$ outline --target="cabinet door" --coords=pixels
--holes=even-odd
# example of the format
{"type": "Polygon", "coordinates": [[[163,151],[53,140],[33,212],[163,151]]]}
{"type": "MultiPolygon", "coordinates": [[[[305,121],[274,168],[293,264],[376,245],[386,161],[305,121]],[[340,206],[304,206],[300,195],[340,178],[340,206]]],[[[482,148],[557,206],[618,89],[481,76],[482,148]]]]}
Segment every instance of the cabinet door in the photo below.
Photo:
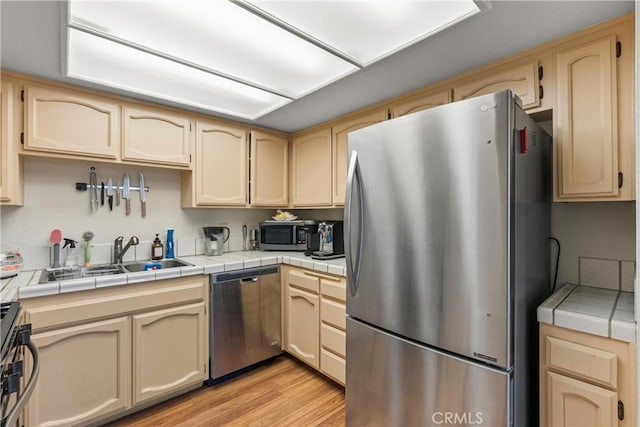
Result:
{"type": "Polygon", "coordinates": [[[294,136],[292,142],[292,206],[326,206],[331,205],[331,131],[329,127],[307,134],[294,136]]]}
{"type": "Polygon", "coordinates": [[[618,394],[615,392],[551,372],[547,372],[549,400],[548,415],[549,426],[556,427],[591,426],[608,427],[618,426],[617,411],[618,394]]]}
{"type": "Polygon", "coordinates": [[[197,122],[196,127],[196,150],[195,157],[196,205],[246,206],[247,202],[248,179],[247,168],[248,161],[247,150],[247,132],[245,128],[229,126],[213,122],[197,122]]]}
{"type": "Polygon", "coordinates": [[[394,118],[431,108],[451,102],[451,90],[445,90],[436,93],[415,95],[398,101],[393,104],[390,109],[391,117],[394,118]]]}
{"type": "Polygon", "coordinates": [[[554,52],[556,95],[554,114],[555,171],[557,198],[616,196],[618,191],[617,88],[615,46],[615,35],[584,45],[575,46],[554,52]]]}
{"type": "Polygon", "coordinates": [[[333,127],[333,172],[332,201],[334,205],[344,205],[345,196],[348,154],[347,150],[348,136],[349,132],[383,121],[387,119],[387,109],[382,109],[359,116],[337,122],[333,127]]]}
{"type": "MultiPolygon", "coordinates": [[[[28,425],[84,425],[131,407],[131,322],[127,316],[114,319],[86,324],[33,335],[32,339],[39,351],[41,367],[38,381],[27,406],[28,425]]],[[[27,366],[26,370],[30,372],[31,367],[27,366]]],[[[27,357],[27,365],[31,364],[27,357]]]]}
{"type": "Polygon", "coordinates": [[[172,114],[159,110],[147,108],[138,108],[127,106],[123,108],[124,133],[123,152],[122,159],[132,161],[159,164],[183,166],[188,167],[190,163],[192,141],[191,122],[187,116],[172,114]]]}
{"type": "Polygon", "coordinates": [[[18,152],[20,144],[20,135],[22,119],[22,110],[19,106],[19,102],[14,84],[11,80],[7,80],[3,76],[0,91],[0,203],[4,205],[23,205],[23,160],[19,157],[18,152]]]}
{"type": "Polygon", "coordinates": [[[537,59],[527,63],[507,68],[503,70],[493,70],[484,76],[479,78],[474,78],[472,81],[460,83],[454,87],[454,101],[457,101],[482,95],[509,89],[521,99],[523,108],[526,109],[540,106],[538,68],[539,65],[537,59]]]}
{"type": "Polygon", "coordinates": [[[289,286],[288,292],[287,311],[288,317],[287,340],[288,352],[313,367],[319,369],[319,296],[289,286]]]}
{"type": "Polygon", "coordinates": [[[252,206],[288,206],[288,139],[257,131],[251,131],[251,177],[250,184],[251,192],[250,196],[252,206]]]}
{"type": "Polygon", "coordinates": [[[28,150],[113,159],[118,158],[120,142],[120,129],[119,106],[103,98],[57,88],[53,89],[29,85],[24,87],[25,93],[25,134],[24,149],[28,150]]]}
{"type": "Polygon", "coordinates": [[[184,388],[202,381],[207,378],[208,345],[207,324],[204,301],[200,303],[171,308],[133,316],[133,337],[134,405],[184,388]]]}

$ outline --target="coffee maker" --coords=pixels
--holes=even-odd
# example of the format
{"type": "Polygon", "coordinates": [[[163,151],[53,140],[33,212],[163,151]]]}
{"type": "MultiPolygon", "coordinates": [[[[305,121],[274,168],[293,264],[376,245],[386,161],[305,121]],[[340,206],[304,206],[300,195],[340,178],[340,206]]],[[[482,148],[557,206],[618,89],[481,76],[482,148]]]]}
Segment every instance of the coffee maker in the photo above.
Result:
{"type": "Polygon", "coordinates": [[[344,242],[343,221],[321,221],[318,225],[317,233],[319,244],[318,249],[313,251],[310,258],[317,259],[332,259],[344,257],[344,242]]]}
{"type": "Polygon", "coordinates": [[[319,222],[315,220],[305,220],[300,228],[304,232],[305,236],[306,249],[303,254],[310,257],[314,252],[319,250],[320,246],[320,236],[318,233],[318,228],[319,222]]]}
{"type": "Polygon", "coordinates": [[[213,256],[222,255],[224,252],[224,244],[228,241],[230,234],[230,230],[228,227],[220,226],[210,226],[206,227],[203,227],[203,230],[205,238],[205,255],[213,256]]]}

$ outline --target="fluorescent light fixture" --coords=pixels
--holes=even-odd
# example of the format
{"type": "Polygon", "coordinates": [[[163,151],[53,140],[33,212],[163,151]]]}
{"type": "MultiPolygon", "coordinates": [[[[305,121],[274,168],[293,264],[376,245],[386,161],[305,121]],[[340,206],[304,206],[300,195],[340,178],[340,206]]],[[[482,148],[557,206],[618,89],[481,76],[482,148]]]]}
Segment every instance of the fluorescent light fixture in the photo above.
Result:
{"type": "Polygon", "coordinates": [[[481,11],[472,0],[418,1],[413,0],[325,1],[158,0],[68,0],[67,74],[71,77],[200,108],[253,120],[424,38],[481,11]]]}
{"type": "Polygon", "coordinates": [[[289,99],[217,76],[95,36],[70,28],[68,35],[68,76],[125,90],[200,108],[232,115],[248,119],[255,119],[290,102],[289,99]]]}
{"type": "Polygon", "coordinates": [[[71,22],[204,67],[210,70],[291,98],[298,98],[354,71],[358,68],[323,50],[287,31],[227,1],[196,0],[182,1],[150,1],[74,1],[70,2],[70,14],[71,22]]]}
{"type": "Polygon", "coordinates": [[[245,2],[255,7],[345,54],[366,66],[480,12],[478,6],[471,0],[418,1],[414,0],[323,1],[319,0],[301,1],[252,0],[245,2]]]}

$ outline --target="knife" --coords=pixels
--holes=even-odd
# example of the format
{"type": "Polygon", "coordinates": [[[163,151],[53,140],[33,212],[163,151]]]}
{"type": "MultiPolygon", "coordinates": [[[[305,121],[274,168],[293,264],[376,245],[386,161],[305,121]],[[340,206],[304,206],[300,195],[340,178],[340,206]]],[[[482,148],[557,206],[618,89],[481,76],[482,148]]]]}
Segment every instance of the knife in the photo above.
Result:
{"type": "Polygon", "coordinates": [[[146,201],[145,186],[144,177],[142,172],[140,172],[139,175],[140,198],[141,204],[141,215],[143,218],[146,217],[146,201]]]}
{"type": "Polygon", "coordinates": [[[100,205],[103,206],[104,206],[105,196],[105,186],[104,182],[101,182],[101,186],[100,201],[100,205]]]}
{"type": "Polygon", "coordinates": [[[119,182],[120,181],[116,180],[115,185],[115,202],[116,206],[119,206],[120,204],[120,195],[119,182]]]}
{"type": "Polygon", "coordinates": [[[124,179],[122,193],[122,197],[125,201],[125,213],[126,215],[130,215],[131,206],[130,199],[130,182],[128,174],[124,174],[124,179]]]}
{"type": "Polygon", "coordinates": [[[114,191],[113,182],[111,178],[108,179],[108,180],[106,193],[108,197],[108,202],[110,211],[114,210],[113,209],[113,197],[114,191]]]}

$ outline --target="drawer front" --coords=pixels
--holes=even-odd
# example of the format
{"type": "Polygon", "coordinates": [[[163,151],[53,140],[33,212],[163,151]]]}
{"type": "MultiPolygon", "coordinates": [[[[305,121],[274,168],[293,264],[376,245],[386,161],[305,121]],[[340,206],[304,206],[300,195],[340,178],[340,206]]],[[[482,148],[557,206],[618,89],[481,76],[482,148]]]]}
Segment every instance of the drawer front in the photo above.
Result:
{"type": "Polygon", "coordinates": [[[346,357],[346,334],[345,332],[323,323],[321,326],[321,335],[320,339],[321,343],[321,346],[332,351],[343,357],[346,357]]]}
{"type": "Polygon", "coordinates": [[[546,337],[547,343],[547,360],[550,368],[559,370],[606,386],[615,389],[617,388],[617,376],[618,358],[616,354],[604,351],[552,337],[546,337]]]}
{"type": "Polygon", "coordinates": [[[322,348],[321,353],[320,368],[321,372],[326,374],[343,385],[345,384],[346,370],[346,364],[344,359],[322,348]]]}
{"type": "Polygon", "coordinates": [[[320,283],[321,291],[322,295],[330,297],[336,299],[340,301],[346,302],[346,280],[343,278],[335,278],[339,280],[334,281],[327,279],[321,279],[320,283]]]}
{"type": "Polygon", "coordinates": [[[319,291],[319,278],[305,274],[303,271],[297,270],[289,270],[288,277],[288,281],[290,285],[307,290],[313,292],[317,294],[319,291]]]}
{"type": "Polygon", "coordinates": [[[346,306],[345,304],[322,298],[321,306],[320,317],[323,323],[324,322],[341,329],[346,331],[346,306]]]}

